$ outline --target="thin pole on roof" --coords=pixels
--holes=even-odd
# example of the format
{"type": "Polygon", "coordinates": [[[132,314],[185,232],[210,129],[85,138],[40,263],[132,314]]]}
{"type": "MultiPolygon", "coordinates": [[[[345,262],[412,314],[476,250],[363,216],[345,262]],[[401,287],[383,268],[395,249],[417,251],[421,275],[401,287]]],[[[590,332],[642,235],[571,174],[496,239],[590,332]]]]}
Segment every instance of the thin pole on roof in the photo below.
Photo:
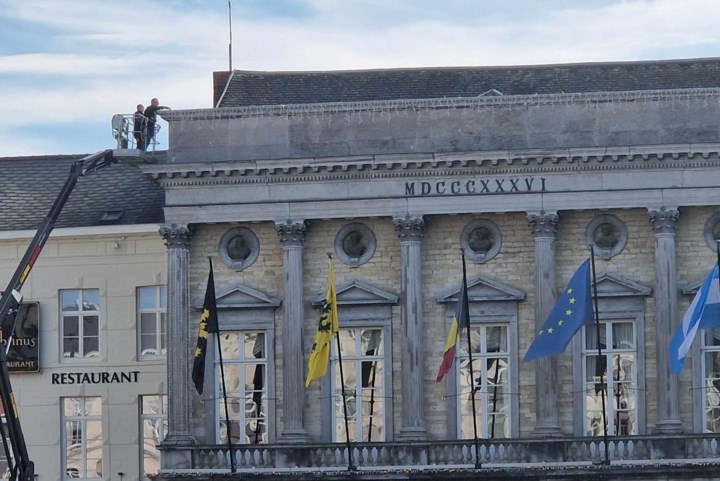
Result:
{"type": "Polygon", "coordinates": [[[229,29],[229,71],[233,71],[232,64],[232,19],[231,0],[228,0],[228,7],[229,29]]]}

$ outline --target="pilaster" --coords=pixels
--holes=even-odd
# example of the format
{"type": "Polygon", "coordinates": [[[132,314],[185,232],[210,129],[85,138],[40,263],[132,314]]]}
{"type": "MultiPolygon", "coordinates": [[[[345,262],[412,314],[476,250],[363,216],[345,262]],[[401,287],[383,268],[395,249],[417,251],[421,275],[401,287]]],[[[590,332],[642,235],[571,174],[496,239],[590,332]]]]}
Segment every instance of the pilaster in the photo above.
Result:
{"type": "MultiPolygon", "coordinates": [[[[555,241],[557,229],[558,217],[557,213],[547,213],[543,211],[539,213],[528,213],[527,217],[534,241],[534,248],[535,260],[534,266],[535,310],[535,333],[539,332],[541,327],[554,305],[556,289],[555,252],[555,241]]],[[[558,377],[558,360],[556,356],[545,356],[535,360],[536,393],[536,419],[535,434],[539,437],[557,437],[562,434],[559,417],[560,387],[558,377]]]]}
{"type": "Polygon", "coordinates": [[[402,409],[401,417],[402,425],[398,437],[402,440],[423,440],[428,438],[424,418],[424,395],[423,391],[424,357],[424,348],[421,245],[425,230],[425,221],[423,216],[394,217],[393,222],[400,241],[401,253],[401,327],[402,331],[401,346],[401,367],[402,409]]]}
{"type": "Polygon", "coordinates": [[[308,224],[304,221],[289,221],[276,222],[275,227],[283,249],[283,274],[284,281],[283,312],[283,429],[281,439],[286,442],[308,442],[310,439],[304,427],[304,386],[303,329],[304,318],[303,299],[303,271],[302,254],[306,231],[308,224]]]}
{"type": "Polygon", "coordinates": [[[682,433],[682,424],[679,411],[679,386],[677,376],[671,375],[667,347],[677,319],[678,303],[678,294],[676,286],[676,254],[675,233],[677,220],[680,214],[678,209],[662,207],[658,209],[648,209],[649,218],[655,234],[655,290],[654,294],[657,374],[657,417],[655,429],[659,433],[682,433]]]}
{"type": "Polygon", "coordinates": [[[190,307],[189,274],[189,250],[192,231],[190,226],[172,224],[163,226],[158,231],[165,241],[167,256],[168,281],[167,292],[167,345],[174,347],[167,350],[168,432],[163,445],[180,446],[195,445],[196,441],[191,431],[192,407],[192,386],[190,382],[191,362],[190,307]]]}

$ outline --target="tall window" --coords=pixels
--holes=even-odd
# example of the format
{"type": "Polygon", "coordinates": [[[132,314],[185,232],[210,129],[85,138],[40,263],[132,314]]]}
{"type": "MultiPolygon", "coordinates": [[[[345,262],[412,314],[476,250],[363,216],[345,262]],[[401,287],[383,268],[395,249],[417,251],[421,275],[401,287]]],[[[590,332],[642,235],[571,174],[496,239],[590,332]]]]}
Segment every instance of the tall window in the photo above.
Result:
{"type": "Polygon", "coordinates": [[[459,419],[458,428],[458,437],[465,439],[474,439],[475,427],[479,438],[505,438],[510,437],[511,428],[510,423],[511,413],[509,369],[510,361],[508,327],[504,324],[473,324],[470,329],[472,352],[472,377],[470,369],[470,358],[465,330],[458,342],[458,394],[457,398],[459,419]],[[472,385],[475,390],[475,421],[473,420],[472,385]]]}
{"type": "Polygon", "coordinates": [[[102,405],[100,397],[74,397],[70,398],[62,398],[63,412],[63,431],[64,445],[63,470],[66,478],[98,479],[103,477],[102,466],[102,405]]]}
{"type": "Polygon", "coordinates": [[[88,358],[99,357],[99,322],[100,298],[98,289],[77,289],[60,291],[61,312],[62,320],[62,350],[64,358],[88,358]]]}
{"type": "Polygon", "coordinates": [[[167,395],[146,395],[141,397],[140,401],[141,413],[141,429],[143,441],[143,446],[141,472],[146,479],[151,475],[158,474],[160,466],[160,453],[157,447],[159,443],[163,440],[167,432],[167,395]]]}
{"type": "Polygon", "coordinates": [[[228,430],[231,434],[233,443],[244,444],[263,444],[268,442],[267,415],[267,375],[268,363],[266,334],[260,331],[238,331],[220,333],[225,385],[227,394],[230,430],[227,425],[222,385],[223,378],[220,371],[219,357],[215,358],[216,381],[215,396],[217,423],[217,443],[226,443],[228,430]]]}
{"type": "Polygon", "coordinates": [[[720,432],[720,329],[716,328],[702,331],[702,336],[703,340],[702,347],[703,354],[702,359],[703,385],[703,403],[704,431],[714,433],[720,432]]]}
{"type": "MultiPolygon", "coordinates": [[[[339,332],[340,336],[342,367],[347,413],[347,423],[350,440],[356,442],[369,442],[384,441],[386,437],[385,420],[384,349],[383,328],[341,328],[339,332]]],[[[332,388],[334,403],[333,413],[335,429],[333,433],[333,441],[346,441],[345,409],[343,403],[341,374],[336,342],[332,342],[332,388]]]]}
{"type": "Polygon", "coordinates": [[[167,301],[167,290],[165,286],[150,286],[137,288],[137,316],[139,323],[139,337],[140,357],[146,357],[166,355],[166,323],[167,301]]]}
{"type": "Polygon", "coordinates": [[[635,323],[629,320],[607,320],[600,323],[599,344],[597,326],[584,326],[583,331],[583,347],[584,411],[584,434],[592,436],[600,436],[604,434],[604,424],[602,406],[603,400],[601,396],[605,395],[605,410],[609,435],[629,435],[638,434],[637,356],[635,323]],[[603,356],[599,356],[598,343],[603,356]]]}

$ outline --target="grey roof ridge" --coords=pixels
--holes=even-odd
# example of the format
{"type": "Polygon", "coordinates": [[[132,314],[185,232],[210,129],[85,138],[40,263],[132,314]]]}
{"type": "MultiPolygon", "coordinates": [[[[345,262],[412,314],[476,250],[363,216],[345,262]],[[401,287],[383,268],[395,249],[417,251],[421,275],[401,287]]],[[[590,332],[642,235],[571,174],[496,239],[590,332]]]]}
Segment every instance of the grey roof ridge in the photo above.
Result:
{"type": "Polygon", "coordinates": [[[359,73],[405,71],[425,71],[430,70],[439,71],[485,70],[520,69],[536,69],[566,67],[600,66],[615,65],[641,65],[664,64],[685,64],[690,63],[720,61],[720,57],[698,57],[686,59],[684,58],[664,59],[603,61],[538,64],[517,64],[482,66],[435,66],[413,67],[398,67],[354,69],[320,70],[279,70],[273,71],[233,69],[231,75],[236,74],[240,75],[245,74],[279,75],[300,74],[319,75],[337,73],[359,73]]]}
{"type": "Polygon", "coordinates": [[[347,111],[359,111],[373,109],[386,109],[410,108],[419,106],[424,108],[469,107],[476,105],[499,106],[524,104],[529,105],[561,103],[569,103],[575,101],[599,101],[622,100],[633,101],[676,96],[688,99],[694,96],[701,97],[705,96],[714,97],[720,96],[720,87],[638,90],[617,91],[528,94],[515,95],[509,94],[488,96],[484,95],[469,97],[443,97],[408,99],[394,99],[328,102],[249,105],[212,108],[162,111],[157,113],[164,119],[170,120],[225,118],[233,115],[254,117],[291,114],[295,112],[302,114],[347,111]]]}

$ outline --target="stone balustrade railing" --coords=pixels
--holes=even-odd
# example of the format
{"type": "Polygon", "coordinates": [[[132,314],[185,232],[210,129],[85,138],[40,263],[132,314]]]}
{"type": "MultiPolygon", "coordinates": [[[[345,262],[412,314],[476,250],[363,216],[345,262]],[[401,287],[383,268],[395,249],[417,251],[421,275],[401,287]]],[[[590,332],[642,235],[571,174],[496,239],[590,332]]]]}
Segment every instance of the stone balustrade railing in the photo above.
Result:
{"type": "MultiPolygon", "coordinates": [[[[605,445],[602,438],[566,438],[562,439],[546,439],[478,440],[479,463],[484,467],[509,468],[551,463],[558,466],[600,465],[605,461],[605,445]]],[[[398,471],[410,469],[452,469],[476,466],[475,443],[471,440],[450,441],[373,443],[355,443],[351,445],[353,463],[356,468],[387,471],[398,471]]],[[[607,454],[611,464],[657,464],[659,460],[678,464],[704,461],[720,464],[720,435],[708,435],[642,436],[609,437],[607,454]]],[[[239,445],[232,448],[236,472],[250,471],[255,472],[274,470],[317,471],[332,469],[340,470],[348,468],[348,452],[345,443],[330,444],[256,445],[239,445]]],[[[177,450],[190,451],[190,469],[197,471],[229,470],[231,466],[228,446],[224,445],[204,445],[189,447],[161,446],[162,455],[171,455],[177,450]]]]}

